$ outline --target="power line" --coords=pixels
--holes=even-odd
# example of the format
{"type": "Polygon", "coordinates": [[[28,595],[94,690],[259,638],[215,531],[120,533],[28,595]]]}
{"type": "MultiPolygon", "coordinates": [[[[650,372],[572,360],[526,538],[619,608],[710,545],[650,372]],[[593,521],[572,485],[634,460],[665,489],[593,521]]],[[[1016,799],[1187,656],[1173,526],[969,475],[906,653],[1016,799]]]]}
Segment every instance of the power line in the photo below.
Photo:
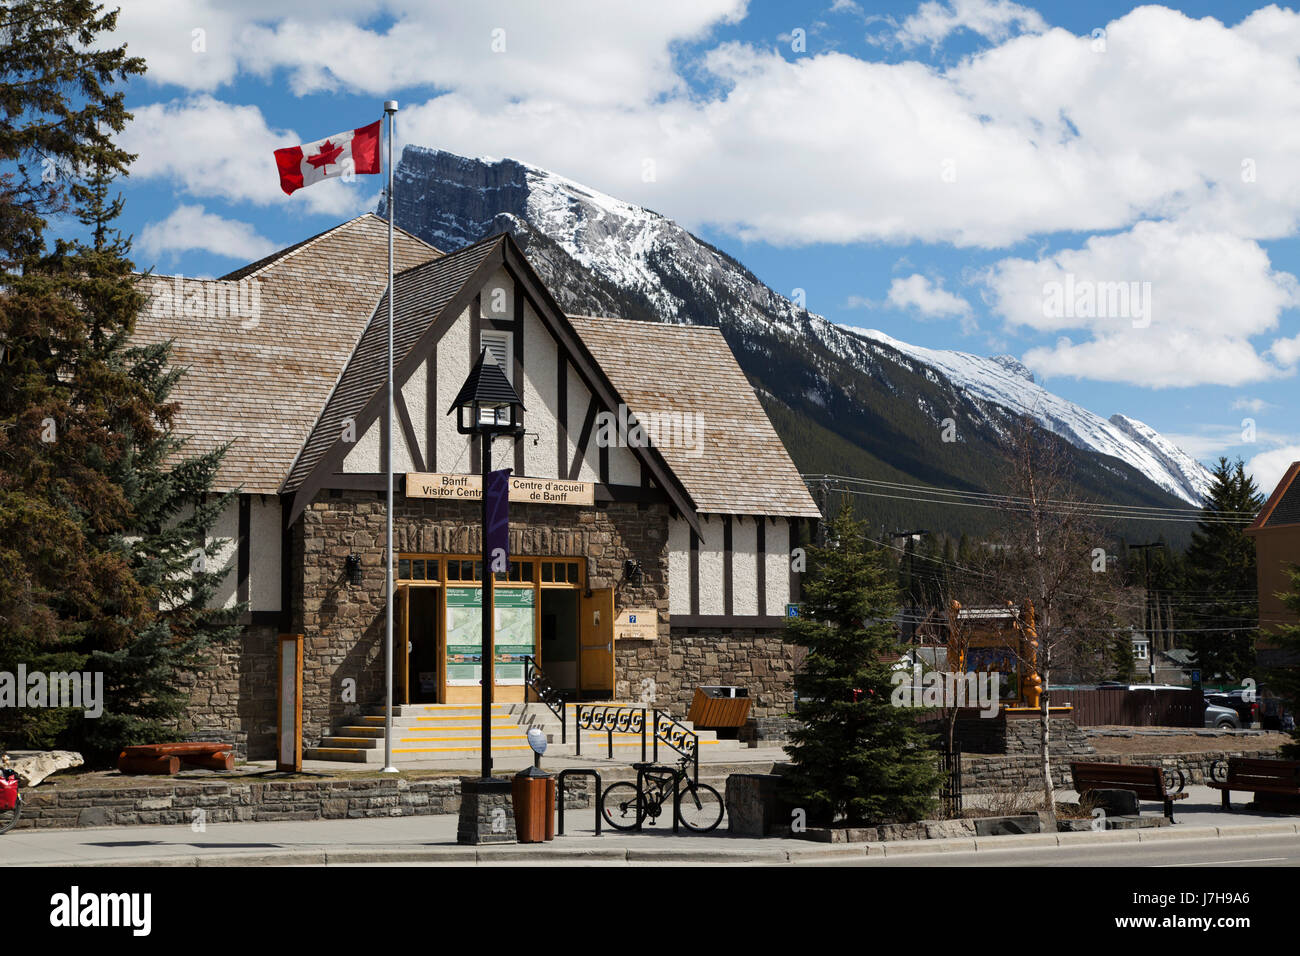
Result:
{"type": "Polygon", "coordinates": [[[853,484],[866,487],[849,488],[841,486],[834,489],[842,493],[860,496],[910,501],[918,503],[982,508],[987,510],[1038,511],[1048,514],[1067,516],[1082,514],[1101,519],[1136,520],[1206,524],[1249,524],[1255,520],[1255,515],[1247,512],[1210,512],[1203,509],[1129,505],[1061,499],[1044,499],[1037,503],[1023,497],[976,492],[825,474],[802,476],[808,481],[817,481],[826,489],[831,482],[853,484]]]}

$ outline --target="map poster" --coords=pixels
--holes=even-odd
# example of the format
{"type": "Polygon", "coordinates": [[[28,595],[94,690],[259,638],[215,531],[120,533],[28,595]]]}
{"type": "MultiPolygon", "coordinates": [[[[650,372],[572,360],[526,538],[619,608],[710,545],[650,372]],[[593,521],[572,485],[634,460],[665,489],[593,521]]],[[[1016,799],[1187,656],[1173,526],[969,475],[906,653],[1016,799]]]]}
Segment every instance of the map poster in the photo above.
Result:
{"type": "MultiPolygon", "coordinates": [[[[524,679],[523,656],[535,654],[534,625],[534,590],[530,588],[508,588],[499,586],[494,590],[495,616],[496,684],[522,684],[524,679]]],[[[467,686],[480,684],[482,647],[481,589],[477,587],[448,587],[446,595],[446,626],[447,686],[467,686]]]]}

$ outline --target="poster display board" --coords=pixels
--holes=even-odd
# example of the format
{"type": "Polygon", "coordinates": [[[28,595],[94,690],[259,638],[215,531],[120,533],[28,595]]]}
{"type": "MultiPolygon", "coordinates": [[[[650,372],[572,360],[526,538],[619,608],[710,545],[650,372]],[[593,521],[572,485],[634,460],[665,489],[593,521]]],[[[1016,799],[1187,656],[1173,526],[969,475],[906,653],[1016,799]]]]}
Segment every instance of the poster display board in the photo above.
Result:
{"type": "MultiPolygon", "coordinates": [[[[524,680],[524,655],[535,655],[535,593],[533,589],[508,588],[498,585],[494,590],[495,618],[495,684],[522,684],[524,680]]],[[[478,685],[481,679],[482,633],[482,589],[478,587],[448,587],[446,593],[446,673],[448,686],[478,685]]]]}

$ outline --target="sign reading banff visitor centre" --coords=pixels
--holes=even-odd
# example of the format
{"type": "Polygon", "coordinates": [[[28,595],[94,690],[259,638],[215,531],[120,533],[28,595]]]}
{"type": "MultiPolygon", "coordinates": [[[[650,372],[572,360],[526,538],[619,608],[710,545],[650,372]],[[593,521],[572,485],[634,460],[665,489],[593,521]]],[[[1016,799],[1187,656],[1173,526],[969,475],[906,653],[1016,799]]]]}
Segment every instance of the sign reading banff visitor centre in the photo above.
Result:
{"type": "MultiPolygon", "coordinates": [[[[513,503],[532,503],[589,506],[594,505],[594,483],[542,478],[511,477],[509,481],[509,501],[513,503]]],[[[470,501],[482,500],[482,480],[480,476],[437,473],[406,473],[406,498],[419,498],[470,501]]]]}

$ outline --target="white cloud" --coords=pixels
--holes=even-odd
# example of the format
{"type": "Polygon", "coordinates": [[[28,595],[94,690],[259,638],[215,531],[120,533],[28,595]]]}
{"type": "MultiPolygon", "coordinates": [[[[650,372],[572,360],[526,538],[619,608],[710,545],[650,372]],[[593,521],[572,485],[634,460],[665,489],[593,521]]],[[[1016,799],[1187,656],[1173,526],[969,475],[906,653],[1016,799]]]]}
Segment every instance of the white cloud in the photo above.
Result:
{"type": "Polygon", "coordinates": [[[1248,411],[1252,413],[1257,414],[1267,409],[1274,407],[1271,403],[1259,398],[1247,398],[1244,397],[1234,400],[1231,406],[1232,410],[1237,411],[1248,411]]]}
{"type": "Polygon", "coordinates": [[[923,44],[936,45],[958,30],[963,29],[976,33],[987,40],[1000,41],[1017,32],[1042,33],[1048,26],[1037,11],[1006,0],[951,0],[947,3],[929,1],[921,4],[916,13],[906,18],[894,37],[907,48],[923,44]]]}
{"type": "Polygon", "coordinates": [[[913,308],[924,317],[949,317],[970,315],[971,306],[965,299],[942,288],[942,280],[933,281],[920,274],[914,274],[906,278],[893,278],[887,294],[887,299],[890,304],[900,309],[913,308]]]}
{"type": "Polygon", "coordinates": [[[184,205],[179,206],[163,220],[149,223],[142,229],[138,244],[141,252],[158,260],[166,256],[173,258],[185,252],[199,250],[217,255],[248,262],[255,261],[277,250],[281,245],[261,236],[249,224],[208,213],[202,205],[184,205]]]}
{"type": "Polygon", "coordinates": [[[1250,338],[1275,330],[1281,312],[1300,303],[1300,285],[1292,274],[1272,270],[1268,255],[1255,241],[1219,232],[1195,231],[1170,222],[1141,222],[1127,232],[1090,238],[1081,248],[1064,250],[1033,260],[1006,258],[983,272],[991,306],[1011,327],[1024,326],[1042,332],[1083,332],[1082,342],[1063,334],[1054,346],[1029,349],[1023,361],[1046,376],[1059,375],[1160,387],[1200,384],[1236,385],[1273,378],[1285,373],[1258,353],[1250,338]]]}
{"type": "Polygon", "coordinates": [[[545,3],[519,3],[512,0],[478,0],[471,4],[431,3],[423,0],[288,0],[128,0],[121,14],[115,39],[126,39],[132,52],[148,59],[151,81],[211,92],[247,71],[268,78],[281,71],[295,94],[343,89],[386,95],[416,86],[459,89],[484,105],[519,96],[613,105],[645,102],[659,94],[681,92],[685,87],[673,68],[671,44],[705,35],[717,23],[738,20],[744,13],[748,0],[658,0],[654,3],[610,3],[605,0],[549,0],[545,3]],[[194,29],[204,29],[204,53],[194,52],[194,29]]]}
{"type": "Polygon", "coordinates": [[[1270,348],[1269,353],[1280,365],[1290,367],[1300,362],[1300,335],[1290,338],[1277,339],[1270,348]]]}
{"type": "Polygon", "coordinates": [[[1263,452],[1251,458],[1246,464],[1245,469],[1254,479],[1261,492],[1267,497],[1275,489],[1289,466],[1300,458],[1300,444],[1293,444],[1263,452]]]}
{"type": "Polygon", "coordinates": [[[349,185],[340,179],[328,180],[286,196],[281,189],[273,150],[317,139],[334,131],[317,132],[305,138],[292,130],[270,129],[258,107],[227,104],[205,94],[183,100],[134,108],[134,118],[122,135],[122,146],[139,156],[130,170],[133,178],[166,178],[181,192],[200,197],[217,197],[234,202],[250,202],[261,205],[281,203],[308,212],[350,217],[363,211],[369,196],[363,194],[364,176],[349,185]]]}

